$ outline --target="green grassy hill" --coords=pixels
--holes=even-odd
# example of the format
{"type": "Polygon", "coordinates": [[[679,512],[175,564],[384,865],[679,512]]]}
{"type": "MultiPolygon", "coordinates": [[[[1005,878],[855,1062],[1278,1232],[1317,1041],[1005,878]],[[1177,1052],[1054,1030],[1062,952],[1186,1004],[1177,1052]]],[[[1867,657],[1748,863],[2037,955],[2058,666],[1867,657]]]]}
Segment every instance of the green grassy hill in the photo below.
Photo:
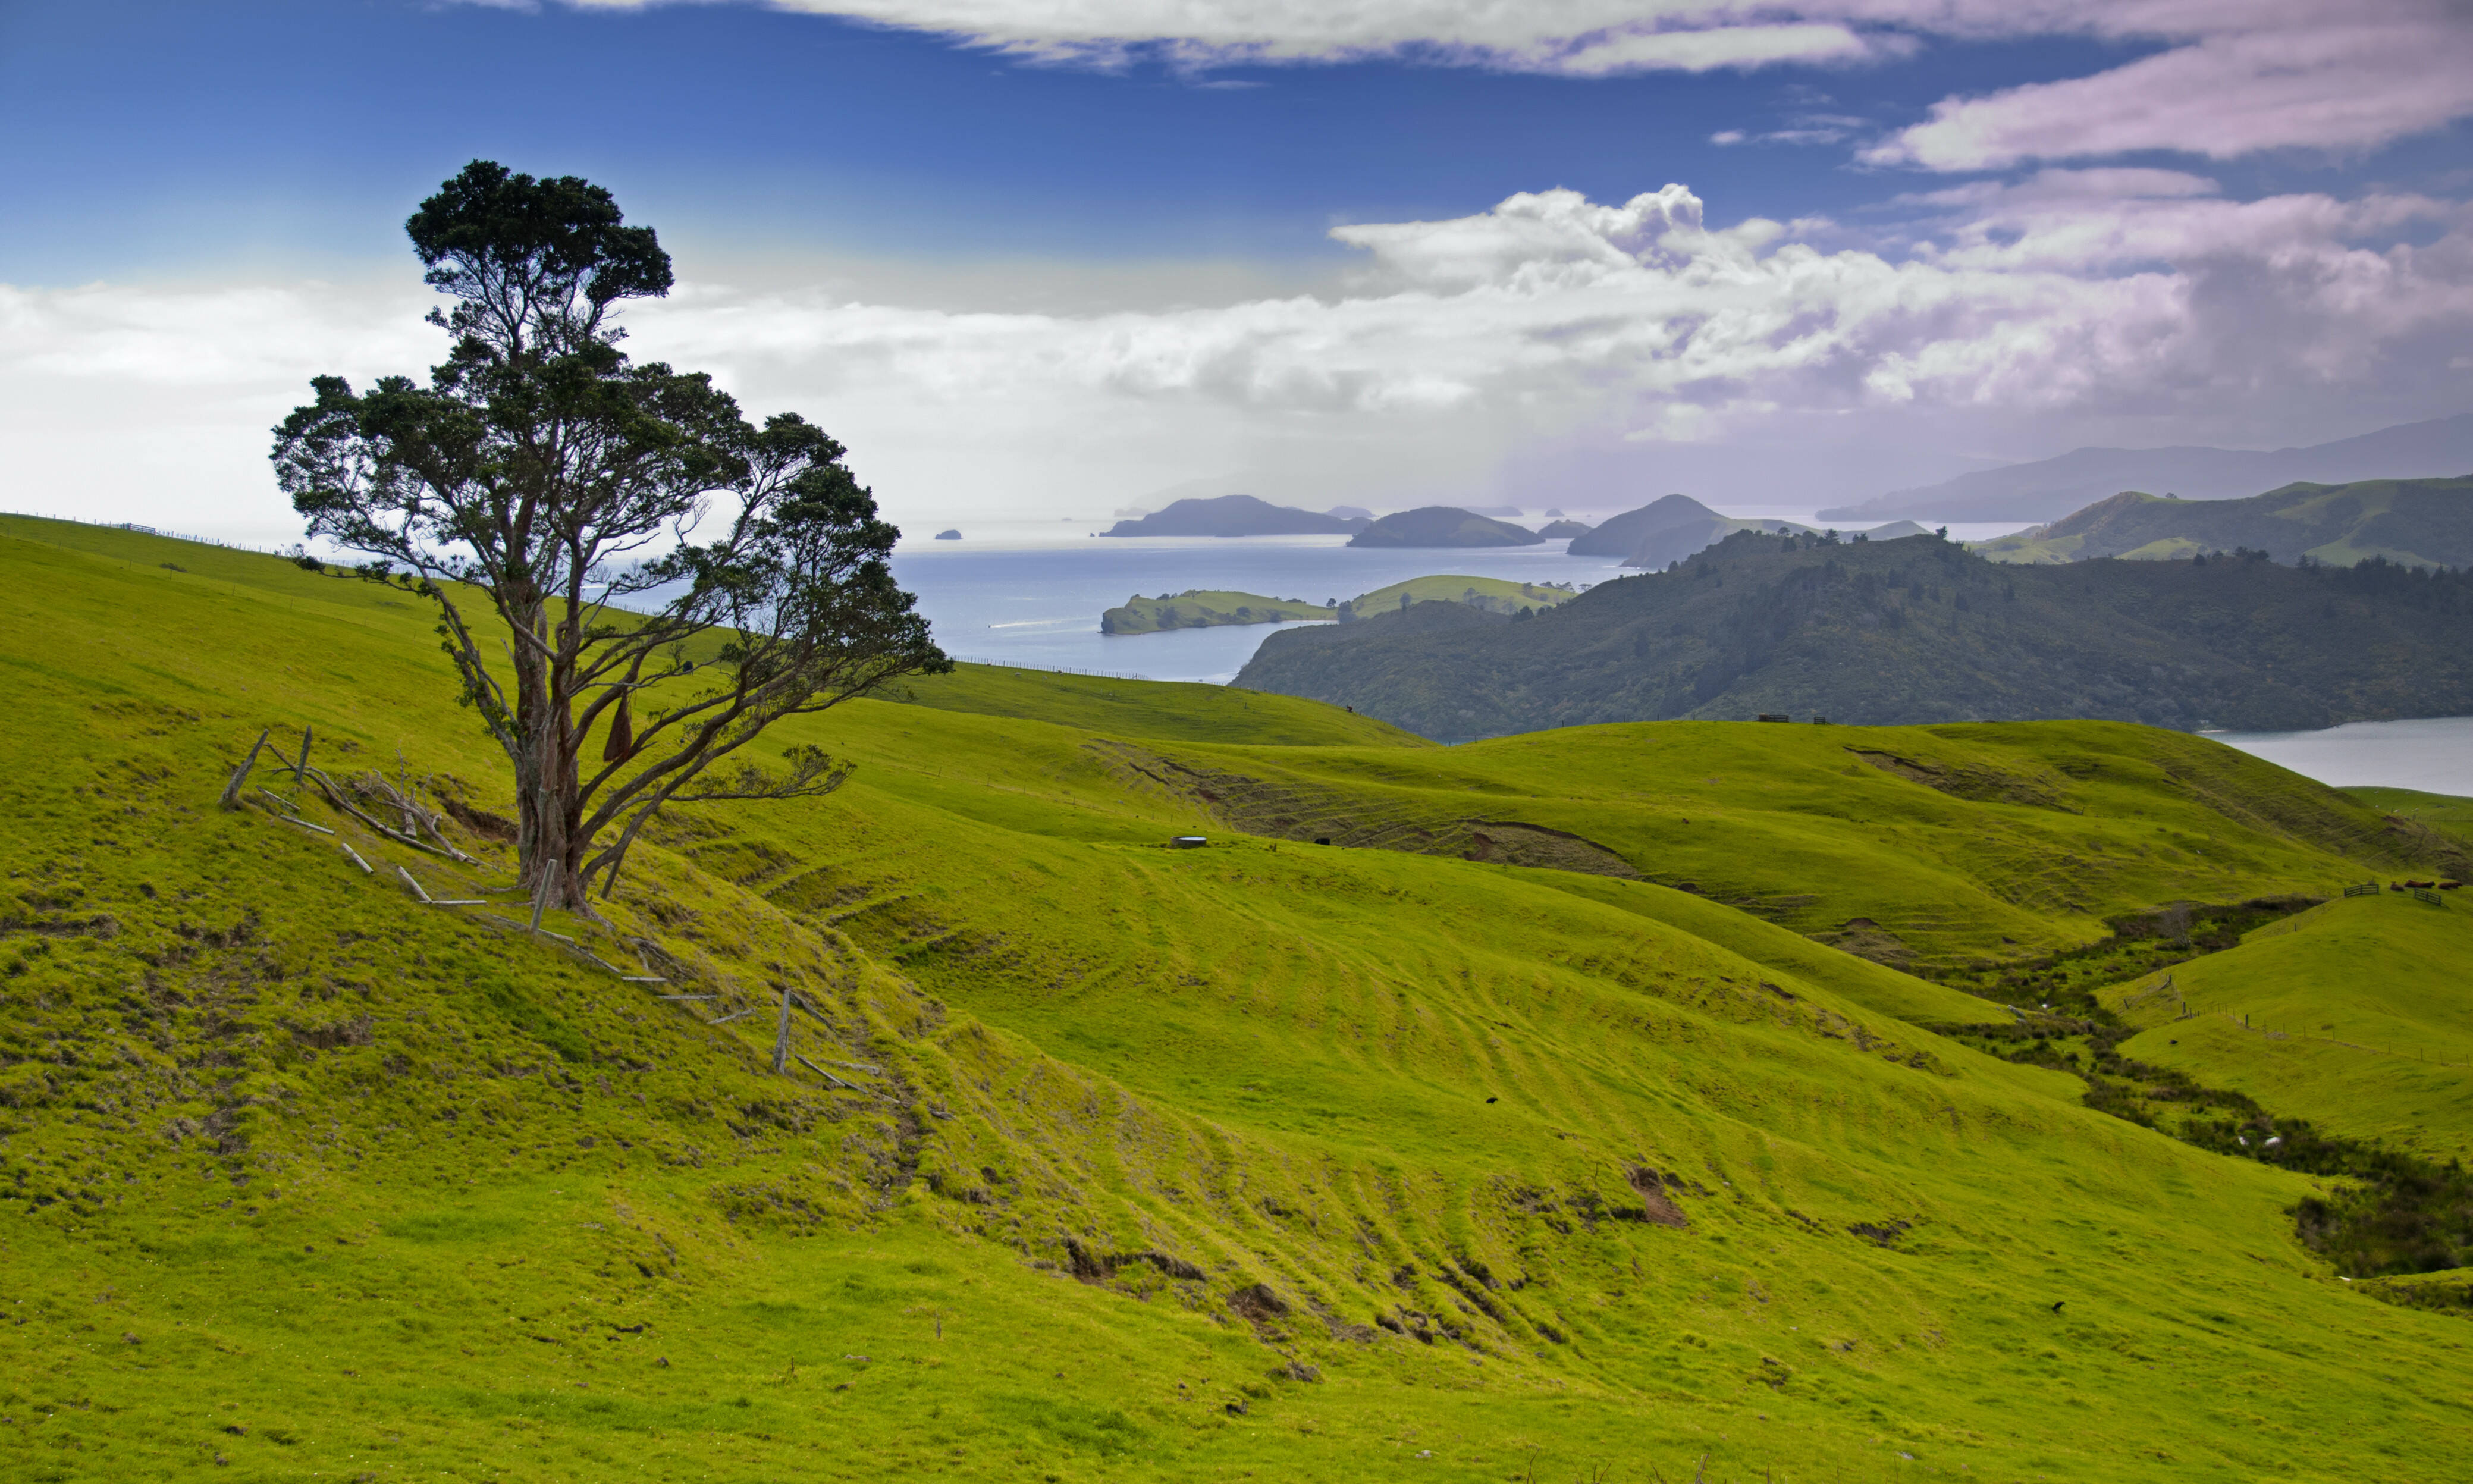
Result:
{"type": "Polygon", "coordinates": [[[2473,799],[2429,793],[2408,789],[2372,786],[2350,786],[2344,791],[2387,814],[2407,819],[2473,845],[2473,799]]]}
{"type": "Polygon", "coordinates": [[[2341,567],[2374,557],[2407,565],[2455,567],[2473,565],[2473,476],[2437,479],[2383,479],[2338,485],[2296,483],[2245,499],[2189,501],[2126,491],[2049,524],[1971,547],[1993,561],[2013,563],[2052,563],[2107,556],[2161,561],[2186,559],[2195,554],[2245,548],[2266,551],[2274,562],[2315,561],[2341,567]]]}
{"type": "Polygon", "coordinates": [[[1349,605],[1355,614],[1365,615],[1389,611],[1419,602],[1434,601],[1459,604],[1487,611],[1509,615],[1523,609],[1543,610],[1577,596],[1571,585],[1536,584],[1461,574],[1444,574],[1412,579],[1359,595],[1349,605]]]}
{"type": "Polygon", "coordinates": [[[1304,702],[973,668],[784,730],[859,763],[831,798],[671,819],[596,922],[553,916],[574,946],[524,933],[486,816],[508,805],[482,730],[454,706],[426,616],[396,594],[249,554],[14,518],[0,522],[0,574],[27,620],[0,632],[11,694],[0,958],[0,1474],[32,1480],[189,1477],[1278,1479],[1584,1477],[2446,1479],[2473,1443],[2464,1321],[2379,1304],[2337,1281],[2286,1212],[2323,1182],[2200,1150],[2082,1107],[2076,1078],[1991,1059],[1927,1028],[1989,1007],[1756,914],[1713,899],[1729,878],[1840,902],[1948,901],[1947,955],[1992,941],[1956,919],[1994,903],[2035,943],[2083,940],[2108,904],[2339,880],[2422,839],[2206,742],[2114,728],[1898,733],[1885,763],[1848,754],[1844,728],[1633,728],[1445,752],[1304,702]],[[222,779],[263,727],[289,749],[305,724],[337,777],[378,768],[462,810],[473,868],[405,850],[311,798],[219,811],[222,779]],[[1429,818],[1492,821],[1463,852],[1309,846],[1199,773],[1312,787],[1405,846],[1429,818]],[[784,986],[797,991],[792,1077],[766,1069],[784,986]],[[1990,886],[1970,831],[2041,855],[1990,886]],[[1702,893],[1658,884],[1687,850],[1702,893]]]}
{"type": "Polygon", "coordinates": [[[1103,634],[1130,634],[1188,628],[1335,619],[1335,609],[1240,591],[1189,589],[1181,592],[1149,597],[1136,593],[1124,604],[1104,610],[1099,628],[1103,634]]]}
{"type": "Polygon", "coordinates": [[[1236,680],[1240,686],[1346,704],[1432,738],[1463,739],[1607,722],[1821,714],[1837,723],[1884,724],[2097,717],[2188,729],[2293,730],[2361,720],[2473,713],[2473,574],[2428,573],[2382,563],[2304,571],[2258,560],[2186,563],[2093,562],[2055,566],[2000,566],[1929,537],[1847,544],[1739,533],[1677,570],[1608,581],[1524,625],[1416,625],[1414,610],[1332,629],[1299,629],[1269,635],[1236,680]]]}
{"type": "Polygon", "coordinates": [[[1313,607],[1303,602],[1232,590],[1191,590],[1149,597],[1135,593],[1126,604],[1103,611],[1100,631],[1114,634],[1132,634],[1186,628],[1344,619],[1359,614],[1388,611],[1421,601],[1452,602],[1504,615],[1548,608],[1577,595],[1570,585],[1542,585],[1469,575],[1438,575],[1412,579],[1366,593],[1336,607],[1313,607]]]}
{"type": "Polygon", "coordinates": [[[2473,962],[2473,909],[2456,893],[2443,908],[2430,906],[2400,893],[2334,900],[2293,918],[2253,930],[2238,947],[2174,968],[2122,986],[2104,995],[2141,1033],[2123,1043],[2125,1055],[2189,1073],[2338,1134],[2370,1138],[2443,1160],[2473,1156],[2473,996],[2466,993],[2465,970],[2473,962]]]}

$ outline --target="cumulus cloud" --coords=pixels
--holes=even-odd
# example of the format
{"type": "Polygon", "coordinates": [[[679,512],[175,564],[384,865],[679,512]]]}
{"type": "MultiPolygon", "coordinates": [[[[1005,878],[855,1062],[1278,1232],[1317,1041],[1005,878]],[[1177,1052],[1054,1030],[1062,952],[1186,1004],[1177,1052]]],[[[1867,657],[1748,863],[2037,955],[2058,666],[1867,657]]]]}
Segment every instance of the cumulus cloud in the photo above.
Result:
{"type": "MultiPolygon", "coordinates": [[[[1176,310],[1086,314],[964,312],[701,283],[630,312],[637,353],[712,369],[756,410],[795,406],[844,435],[894,507],[961,512],[1125,498],[1201,467],[1255,467],[1282,448],[1302,465],[1387,469],[1413,484],[1568,437],[1755,443],[1778,419],[1844,414],[2125,419],[2273,441],[2342,398],[2427,417],[2473,391],[2456,358],[2473,325],[2473,223],[2464,207],[2408,194],[2227,200],[2207,178],[2164,170],[2053,171],[1910,197],[1922,235],[1900,246],[1846,247],[1826,223],[1710,225],[1701,199],[1680,184],[1610,204],[1566,190],[1520,194],[1465,218],[1339,227],[1369,267],[1350,293],[1262,298],[1176,310]]],[[[409,370],[441,348],[415,318],[424,295],[406,275],[359,287],[0,290],[0,420],[24,457],[14,476],[133,489],[165,479],[185,457],[184,488],[248,489],[264,506],[263,432],[318,371],[409,370]]]]}

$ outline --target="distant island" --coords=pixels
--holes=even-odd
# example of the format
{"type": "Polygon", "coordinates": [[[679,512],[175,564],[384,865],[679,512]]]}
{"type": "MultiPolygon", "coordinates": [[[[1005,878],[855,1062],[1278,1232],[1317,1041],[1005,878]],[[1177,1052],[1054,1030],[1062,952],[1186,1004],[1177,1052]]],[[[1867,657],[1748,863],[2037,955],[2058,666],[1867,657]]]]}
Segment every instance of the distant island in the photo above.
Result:
{"type": "Polygon", "coordinates": [[[2052,563],[2116,556],[2135,560],[2182,560],[2206,551],[2262,550],[2276,562],[2350,565],[2373,556],[2411,566],[2473,567],[2473,475],[2455,478],[2363,481],[2342,485],[2298,483],[2242,500],[2183,500],[2126,491],[2047,525],[1970,547],[1980,555],[2001,562],[2052,563]]]}
{"type": "Polygon", "coordinates": [[[1348,544],[1354,547],[1383,547],[1484,548],[1541,544],[1547,539],[1527,529],[1455,507],[1432,506],[1389,515],[1361,529],[1348,544]]]}
{"type": "Polygon", "coordinates": [[[962,533],[957,529],[948,529],[936,534],[932,539],[936,540],[950,540],[957,541],[962,539],[962,533]]]}
{"type": "Polygon", "coordinates": [[[1149,597],[1139,594],[1101,614],[1100,633],[1113,635],[1127,635],[1193,628],[1309,621],[1354,622],[1360,615],[1390,611],[1420,603],[1448,603],[1506,616],[1549,608],[1573,599],[1579,590],[1572,584],[1537,584],[1454,574],[1419,577],[1347,600],[1313,606],[1305,601],[1230,590],[1193,590],[1149,597]]]}
{"type": "Polygon", "coordinates": [[[1819,512],[1820,519],[1855,521],[1901,516],[1934,520],[1999,521],[2051,520],[2123,490],[2154,491],[2197,500],[2234,499],[2300,481],[2346,482],[2454,476],[2473,469],[2473,413],[2390,427],[2355,438],[2265,452],[2193,445],[2144,449],[2081,448],[2054,458],[1971,472],[1933,486],[1896,491],[1867,501],[1819,512]]]}
{"type": "MultiPolygon", "coordinates": [[[[1825,534],[1809,526],[1778,519],[1738,518],[1722,515],[1679,492],[1616,516],[1575,537],[1568,550],[1572,556],[1619,557],[1622,565],[1658,569],[1692,556],[1740,531],[1815,536],[1825,534]]],[[[1886,540],[1926,534],[1926,528],[1908,520],[1860,534],[1866,540],[1886,540]]]]}
{"type": "Polygon", "coordinates": [[[2106,561],[2005,567],[1933,537],[1862,543],[1740,533],[1673,572],[1617,579],[1525,620],[1434,602],[1340,626],[1270,634],[1235,684],[1342,704],[1429,737],[1458,739],[1602,722],[1796,715],[1872,725],[2077,717],[2132,721],[2177,729],[2303,730],[2353,721],[2473,714],[2473,572],[2433,573],[2372,558],[2349,568],[2279,566],[2259,554],[2178,562],[2106,561]]]}
{"type": "Polygon", "coordinates": [[[1541,539],[1549,540],[1572,539],[1586,535],[1592,528],[1587,523],[1568,518],[1555,518],[1537,532],[1541,539]]]}
{"type": "Polygon", "coordinates": [[[1311,534],[1347,534],[1365,530],[1371,522],[1359,516],[1317,514],[1292,507],[1275,506],[1249,494],[1232,494],[1210,498],[1179,499],[1163,510],[1139,518],[1120,520],[1101,535],[1108,537],[1201,537],[1223,538],[1311,534]]]}

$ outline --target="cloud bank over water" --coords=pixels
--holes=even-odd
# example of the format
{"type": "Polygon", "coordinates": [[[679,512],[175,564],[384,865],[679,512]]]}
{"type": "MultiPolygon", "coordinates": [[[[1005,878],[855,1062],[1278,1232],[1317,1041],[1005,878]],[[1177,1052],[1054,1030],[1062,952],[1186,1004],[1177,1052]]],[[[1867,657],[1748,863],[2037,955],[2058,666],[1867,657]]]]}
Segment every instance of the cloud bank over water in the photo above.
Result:
{"type": "MultiPolygon", "coordinates": [[[[2052,170],[1911,194],[1899,238],[1858,246],[1837,223],[1750,220],[1716,228],[1699,195],[1678,183],[1610,204],[1563,189],[1520,194],[1464,218],[1338,227],[1333,235],[1364,258],[1347,290],[1162,310],[1077,315],[956,311],[706,281],[629,311],[634,353],[713,370],[755,408],[799,407],[837,429],[893,505],[969,514],[1061,502],[1107,509],[1192,467],[1320,462],[1348,483],[1387,467],[1406,486],[1485,467],[1513,445],[1563,438],[1700,444],[1754,438],[1777,419],[1909,412],[2215,428],[2226,440],[2275,442],[2339,389],[2357,403],[2388,388],[2400,420],[2427,389],[2465,381],[2461,347],[2473,325],[2473,236],[2465,205],[2409,194],[2226,200],[2206,177],[2157,169],[2052,170]]],[[[235,459],[261,456],[263,432],[320,371],[366,376],[426,365],[444,347],[418,319],[428,299],[408,270],[357,284],[0,289],[0,395],[19,424],[78,420],[132,449],[164,441],[166,420],[235,459]]]]}

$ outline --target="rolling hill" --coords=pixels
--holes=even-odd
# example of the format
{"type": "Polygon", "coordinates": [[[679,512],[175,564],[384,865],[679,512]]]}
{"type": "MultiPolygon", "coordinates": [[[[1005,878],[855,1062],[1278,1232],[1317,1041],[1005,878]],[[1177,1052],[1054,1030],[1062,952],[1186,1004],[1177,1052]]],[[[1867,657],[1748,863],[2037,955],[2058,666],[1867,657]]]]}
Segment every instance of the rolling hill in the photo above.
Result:
{"type": "Polygon", "coordinates": [[[2149,449],[2083,448],[2053,458],[1972,472],[1932,487],[1904,491],[1819,513],[1824,519],[1855,521],[1906,517],[1960,521],[2052,520],[2126,489],[2165,491],[2192,500],[2232,499],[2301,481],[2339,483],[2458,476],[2473,469],[2473,413],[2400,425],[2355,437],[2305,447],[2255,452],[2189,445],[2149,449]]]}
{"type": "Polygon", "coordinates": [[[2086,1107],[2078,1078],[1981,1054],[1954,1031],[2001,1008],[1904,970],[2101,940],[2111,907],[2330,888],[2430,849],[2359,803],[2200,739],[2102,724],[1894,732],[1731,725],[1595,729],[1448,751],[1315,703],[1220,689],[968,668],[783,728],[857,764],[831,797],[667,819],[597,921],[560,913],[527,933],[491,820],[510,806],[486,736],[455,706],[426,616],[397,593],[256,555],[59,523],[0,518],[0,577],[31,621],[0,629],[12,698],[0,932],[1,1473],[41,1480],[337,1476],[1029,1479],[1682,1477],[2446,1478],[2468,1446],[2464,1320],[2379,1303],[2338,1278],[2287,1213],[2331,1181],[2198,1148],[2086,1107]],[[407,849],[262,760],[237,810],[215,800],[262,728],[293,757],[304,727],[346,799],[394,778],[476,863],[407,849]]]}
{"type": "Polygon", "coordinates": [[[2350,565],[2373,556],[2406,566],[2473,567],[2473,476],[2452,479],[2377,480],[2342,485],[2295,484],[2245,499],[2189,501],[2125,491],[2050,524],[1970,547],[1992,561],[2025,563],[2055,562],[2113,555],[2134,560],[2176,560],[2201,553],[2248,549],[2265,551],[2275,562],[2350,565]]]}
{"type": "Polygon", "coordinates": [[[2350,568],[2296,569],[2256,560],[2194,562],[2087,562],[2056,566],[1999,566],[1931,537],[1878,542],[1830,543],[1740,533],[1675,572],[1618,579],[1526,621],[1472,612],[1386,615],[1354,625],[1271,634],[1236,679],[1237,685],[1347,705],[1433,738],[1463,738],[1616,721],[1813,714],[1862,725],[2077,717],[2115,718],[2166,726],[2280,730],[2473,710],[2473,576],[2426,573],[2373,561],[2350,568]]]}
{"type": "Polygon", "coordinates": [[[2437,908],[2401,893],[2384,892],[2336,900],[2246,934],[2238,947],[2120,985],[2103,995],[2140,1033],[2122,1043],[2125,1055],[2186,1072],[2341,1135],[2367,1137],[2446,1161],[2473,1157],[2473,1003],[2462,992],[2464,967],[2473,961],[2473,916],[2459,899],[2437,908]]]}

